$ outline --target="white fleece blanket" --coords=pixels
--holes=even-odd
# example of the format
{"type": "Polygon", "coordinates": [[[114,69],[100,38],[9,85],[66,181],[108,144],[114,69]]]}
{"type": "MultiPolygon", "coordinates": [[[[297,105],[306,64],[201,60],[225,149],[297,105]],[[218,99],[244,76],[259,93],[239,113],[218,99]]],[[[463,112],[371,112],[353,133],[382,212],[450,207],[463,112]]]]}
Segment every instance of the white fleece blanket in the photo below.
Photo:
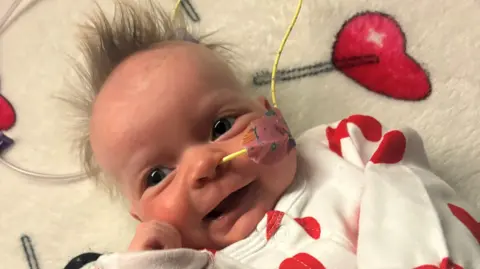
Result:
{"type": "MultiPolygon", "coordinates": [[[[337,120],[356,113],[371,114],[390,126],[409,125],[423,135],[434,170],[474,205],[480,208],[480,110],[477,105],[480,98],[480,27],[480,2],[476,0],[453,1],[449,0],[305,0],[301,13],[281,60],[279,78],[286,81],[278,84],[279,104],[296,135],[312,126],[337,120]],[[422,99],[406,101],[401,98],[422,99]],[[404,56],[404,48],[411,58],[404,56]]],[[[17,111],[17,122],[6,134],[17,142],[4,157],[24,167],[42,172],[67,173],[80,169],[70,146],[68,109],[53,97],[68,87],[66,82],[74,74],[67,56],[79,57],[75,41],[75,24],[82,21],[95,4],[90,0],[24,0],[25,12],[0,33],[1,93],[17,111]],[[32,8],[27,7],[28,2],[37,2],[32,8]]],[[[134,223],[129,218],[122,202],[112,201],[88,181],[60,185],[39,182],[14,172],[0,164],[0,263],[2,268],[63,268],[73,257],[86,252],[110,252],[124,250],[133,233],[134,223]]],[[[203,33],[219,30],[214,37],[235,44],[248,81],[259,94],[269,94],[263,74],[271,68],[276,51],[296,7],[296,1],[258,0],[227,1],[215,0],[190,0],[200,20],[193,24],[203,33]]],[[[0,8],[2,14],[14,0],[1,0],[0,8]]],[[[109,0],[99,0],[100,5],[111,11],[112,5],[109,0]]],[[[173,7],[173,0],[160,0],[168,10],[173,7]]]]}

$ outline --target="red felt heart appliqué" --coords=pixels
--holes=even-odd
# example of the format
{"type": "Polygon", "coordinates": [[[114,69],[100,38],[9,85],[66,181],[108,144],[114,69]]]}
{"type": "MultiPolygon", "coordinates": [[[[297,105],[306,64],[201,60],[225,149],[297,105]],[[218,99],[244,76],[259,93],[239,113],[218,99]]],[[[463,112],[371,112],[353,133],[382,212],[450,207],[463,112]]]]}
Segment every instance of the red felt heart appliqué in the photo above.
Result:
{"type": "Polygon", "coordinates": [[[15,123],[16,119],[16,116],[15,111],[13,107],[9,101],[2,95],[0,95],[0,131],[8,130],[8,129],[12,128],[15,123]]]}
{"type": "Polygon", "coordinates": [[[332,53],[332,62],[336,68],[350,78],[369,90],[384,95],[398,99],[407,100],[422,100],[429,96],[431,91],[431,83],[426,73],[422,68],[406,51],[406,43],[405,36],[400,26],[391,16],[377,12],[366,12],[357,15],[348,20],[337,34],[332,53]],[[371,64],[371,57],[376,59],[375,63],[371,64]],[[361,64],[362,59],[370,64],[361,64]]]}

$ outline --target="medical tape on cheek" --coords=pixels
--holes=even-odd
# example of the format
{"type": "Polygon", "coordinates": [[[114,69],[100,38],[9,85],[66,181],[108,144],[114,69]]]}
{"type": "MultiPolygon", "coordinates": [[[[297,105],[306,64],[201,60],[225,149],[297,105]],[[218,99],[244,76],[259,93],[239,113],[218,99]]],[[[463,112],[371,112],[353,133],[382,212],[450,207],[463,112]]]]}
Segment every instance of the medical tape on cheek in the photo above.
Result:
{"type": "Polygon", "coordinates": [[[255,163],[270,165],[278,162],[288,155],[292,149],[296,146],[296,143],[292,136],[289,128],[282,114],[278,108],[269,108],[262,117],[251,122],[243,138],[242,143],[245,149],[226,156],[222,161],[222,163],[227,162],[239,156],[246,154],[255,163]]]}

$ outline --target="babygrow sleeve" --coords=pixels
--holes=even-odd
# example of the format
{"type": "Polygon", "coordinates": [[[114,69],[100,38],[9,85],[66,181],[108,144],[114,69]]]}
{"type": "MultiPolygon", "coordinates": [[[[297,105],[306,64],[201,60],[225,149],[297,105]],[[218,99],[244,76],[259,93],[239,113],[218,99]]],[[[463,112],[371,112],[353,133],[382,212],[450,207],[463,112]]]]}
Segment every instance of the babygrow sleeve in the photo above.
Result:
{"type": "Polygon", "coordinates": [[[252,269],[250,268],[232,261],[226,257],[219,255],[215,255],[210,252],[190,249],[174,249],[170,250],[163,250],[121,253],[105,254],[96,261],[92,267],[92,269],[241,269],[252,269]]]}
{"type": "Polygon", "coordinates": [[[409,268],[422,269],[480,269],[480,213],[467,205],[452,188],[430,170],[422,140],[416,132],[410,129],[389,129],[372,117],[361,115],[355,115],[327,127],[325,131],[329,148],[345,160],[364,170],[364,188],[361,199],[358,226],[357,257],[359,269],[405,269],[409,268]]]}

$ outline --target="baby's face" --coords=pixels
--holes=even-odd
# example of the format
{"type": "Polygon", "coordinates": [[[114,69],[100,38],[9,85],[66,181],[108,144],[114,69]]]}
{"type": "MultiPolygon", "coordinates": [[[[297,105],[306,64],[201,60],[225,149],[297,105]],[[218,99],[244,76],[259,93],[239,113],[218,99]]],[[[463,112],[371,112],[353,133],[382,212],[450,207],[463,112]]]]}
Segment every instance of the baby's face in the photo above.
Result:
{"type": "Polygon", "coordinates": [[[259,165],[244,157],[239,157],[226,164],[218,165],[224,156],[242,149],[242,137],[251,121],[262,116],[266,109],[265,99],[253,100],[245,95],[228,65],[210,50],[200,45],[186,42],[173,42],[156,49],[140,53],[128,59],[117,68],[106,82],[94,105],[91,126],[91,141],[96,160],[105,171],[116,178],[120,190],[131,203],[131,214],[141,221],[165,221],[175,226],[180,231],[184,247],[219,249],[245,238],[254,230],[267,211],[273,208],[280,197],[293,180],[296,168],[296,158],[294,150],[280,162],[271,166],[259,165]]]}

